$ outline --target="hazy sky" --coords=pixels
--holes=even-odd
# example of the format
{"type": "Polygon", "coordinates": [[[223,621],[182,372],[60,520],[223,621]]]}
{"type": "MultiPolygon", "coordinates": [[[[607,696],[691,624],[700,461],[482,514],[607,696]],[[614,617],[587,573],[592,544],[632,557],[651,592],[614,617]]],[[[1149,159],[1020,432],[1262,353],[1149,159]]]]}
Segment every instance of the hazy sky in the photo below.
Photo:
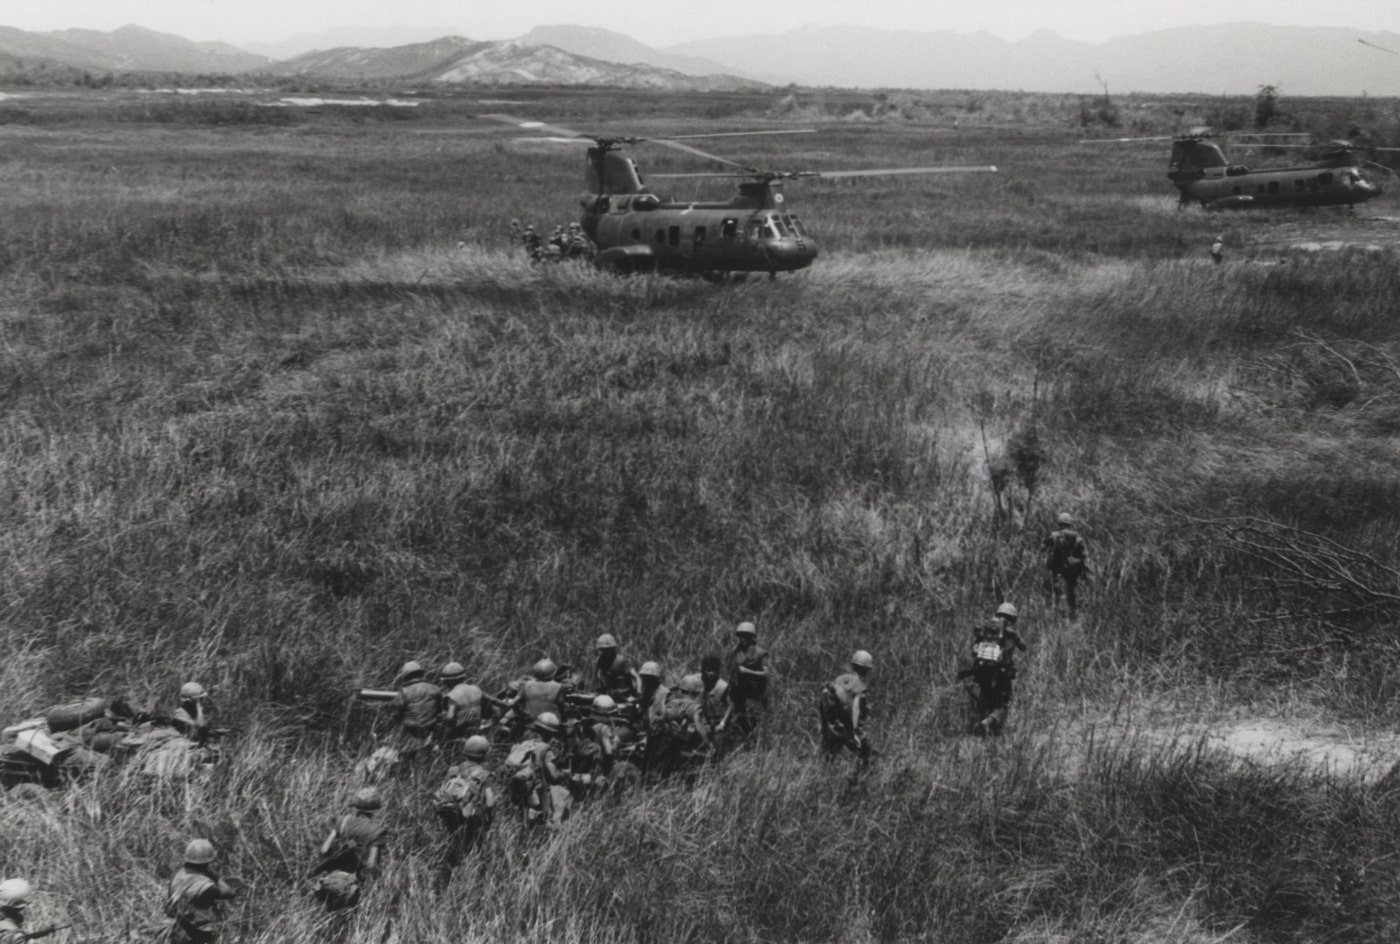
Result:
{"type": "Polygon", "coordinates": [[[333,26],[439,26],[473,39],[505,39],[520,35],[536,25],[565,23],[605,27],[657,46],[723,35],[783,32],[804,25],[858,24],[892,29],[986,31],[1012,41],[1046,28],[1067,37],[1097,42],[1114,36],[1190,24],[1248,21],[1400,32],[1400,3],[1395,0],[1349,0],[1340,4],[1319,0],[1224,0],[1214,3],[1172,3],[1165,0],[952,0],[939,4],[909,0],[706,0],[690,4],[671,0],[466,0],[185,0],[0,0],[0,25],[40,31],[78,27],[107,30],[131,23],[197,40],[274,42],[333,26]]]}

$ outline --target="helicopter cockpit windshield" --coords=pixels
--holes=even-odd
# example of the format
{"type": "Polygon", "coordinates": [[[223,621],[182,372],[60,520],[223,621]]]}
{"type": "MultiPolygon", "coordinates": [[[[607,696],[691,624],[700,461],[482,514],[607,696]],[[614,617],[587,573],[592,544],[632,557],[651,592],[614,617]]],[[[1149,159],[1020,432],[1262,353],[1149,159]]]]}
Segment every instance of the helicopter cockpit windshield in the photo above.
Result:
{"type": "Polygon", "coordinates": [[[750,239],[755,240],[790,237],[803,238],[806,234],[795,216],[774,214],[769,216],[759,216],[750,220],[747,229],[747,234],[750,239]]]}

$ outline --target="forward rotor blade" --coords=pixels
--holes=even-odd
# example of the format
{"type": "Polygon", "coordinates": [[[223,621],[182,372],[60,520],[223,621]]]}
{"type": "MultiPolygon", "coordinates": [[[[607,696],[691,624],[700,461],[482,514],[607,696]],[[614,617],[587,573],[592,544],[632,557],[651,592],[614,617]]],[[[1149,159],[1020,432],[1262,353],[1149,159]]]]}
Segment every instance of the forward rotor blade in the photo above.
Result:
{"type": "Polygon", "coordinates": [[[664,140],[670,141],[707,138],[764,135],[807,134],[817,133],[817,129],[777,129],[773,130],[763,130],[728,132],[722,132],[667,136],[664,140]]]}
{"type": "Polygon", "coordinates": [[[682,143],[673,139],[647,139],[652,143],[664,146],[734,167],[749,170],[748,166],[735,161],[712,154],[682,143]]]}
{"type": "Polygon", "coordinates": [[[515,126],[521,130],[543,133],[569,139],[576,139],[591,140],[592,136],[564,127],[546,124],[542,122],[524,119],[509,115],[495,113],[493,114],[483,114],[478,117],[515,126]]]}
{"type": "Polygon", "coordinates": [[[725,178],[768,180],[807,178],[824,178],[828,179],[876,176],[889,176],[952,173],[994,173],[999,169],[994,165],[978,166],[960,166],[824,171],[765,172],[653,173],[647,175],[648,179],[725,178]]]}
{"type": "Polygon", "coordinates": [[[1080,144],[1117,143],[1130,143],[1143,142],[1166,141],[1174,140],[1174,136],[1152,136],[1148,137],[1126,137],[1110,139],[1081,139],[1076,143],[1080,144]]]}
{"type": "Polygon", "coordinates": [[[804,172],[799,176],[810,176],[829,179],[873,176],[960,173],[995,173],[999,169],[994,165],[983,165],[979,166],[956,166],[854,170],[804,172]]]}

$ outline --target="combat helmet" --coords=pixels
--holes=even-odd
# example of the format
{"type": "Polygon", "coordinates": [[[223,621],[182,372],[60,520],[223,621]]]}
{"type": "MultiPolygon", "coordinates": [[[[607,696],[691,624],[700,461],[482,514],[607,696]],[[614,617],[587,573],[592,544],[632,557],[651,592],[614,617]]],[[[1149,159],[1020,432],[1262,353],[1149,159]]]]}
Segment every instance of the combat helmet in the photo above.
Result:
{"type": "Polygon", "coordinates": [[[555,713],[546,711],[542,713],[534,720],[534,726],[540,730],[552,734],[556,734],[560,732],[561,728],[561,723],[559,718],[555,713]]]}
{"type": "Polygon", "coordinates": [[[464,756],[470,760],[479,761],[485,759],[490,749],[490,744],[487,738],[481,735],[474,735],[466,739],[463,749],[464,756]]]}
{"type": "Polygon", "coordinates": [[[213,862],[216,856],[215,848],[208,839],[198,838],[189,841],[185,848],[183,860],[186,864],[195,865],[207,865],[213,862]]]}
{"type": "Polygon", "coordinates": [[[32,893],[32,888],[29,882],[22,878],[11,878],[0,882],[0,908],[21,909],[27,907],[29,898],[32,893]]]}

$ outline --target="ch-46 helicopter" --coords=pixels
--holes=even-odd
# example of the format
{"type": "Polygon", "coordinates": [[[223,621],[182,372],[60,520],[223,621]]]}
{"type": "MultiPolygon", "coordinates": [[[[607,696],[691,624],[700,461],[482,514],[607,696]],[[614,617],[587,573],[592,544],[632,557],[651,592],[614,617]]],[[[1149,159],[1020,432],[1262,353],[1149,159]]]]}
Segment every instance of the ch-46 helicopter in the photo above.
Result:
{"type": "MultiPolygon", "coordinates": [[[[1197,203],[1209,210],[1318,206],[1353,206],[1381,195],[1383,188],[1363,172],[1369,166],[1390,174],[1386,167],[1363,159],[1356,148],[1342,141],[1314,161],[1303,165],[1254,169],[1241,164],[1231,164],[1207,130],[1199,129],[1187,134],[1170,137],[1125,138],[1080,142],[1085,143],[1120,143],[1171,140],[1172,147],[1167,176],[1180,192],[1180,205],[1197,203]]],[[[1298,147],[1307,142],[1288,144],[1251,144],[1255,147],[1298,147]]],[[[1271,137],[1307,138],[1307,134],[1278,134],[1271,137]]]]}
{"type": "Polygon", "coordinates": [[[551,136],[537,139],[588,144],[585,173],[587,190],[581,200],[581,227],[597,248],[593,261],[601,267],[623,272],[661,270],[720,275],[731,273],[796,271],[811,265],[819,249],[801,221],[788,209],[783,189],[784,181],[801,178],[824,178],[996,171],[995,166],[921,167],[824,171],[763,171],[682,143],[688,139],[758,134],[813,133],[809,130],[723,132],[655,138],[593,136],[552,125],[500,115],[485,115],[489,119],[513,124],[518,128],[551,136]],[[654,179],[733,177],[739,179],[738,194],[724,202],[688,202],[660,195],[645,184],[634,162],[621,148],[645,141],[678,150],[734,168],[711,173],[653,174],[654,179]]]}

